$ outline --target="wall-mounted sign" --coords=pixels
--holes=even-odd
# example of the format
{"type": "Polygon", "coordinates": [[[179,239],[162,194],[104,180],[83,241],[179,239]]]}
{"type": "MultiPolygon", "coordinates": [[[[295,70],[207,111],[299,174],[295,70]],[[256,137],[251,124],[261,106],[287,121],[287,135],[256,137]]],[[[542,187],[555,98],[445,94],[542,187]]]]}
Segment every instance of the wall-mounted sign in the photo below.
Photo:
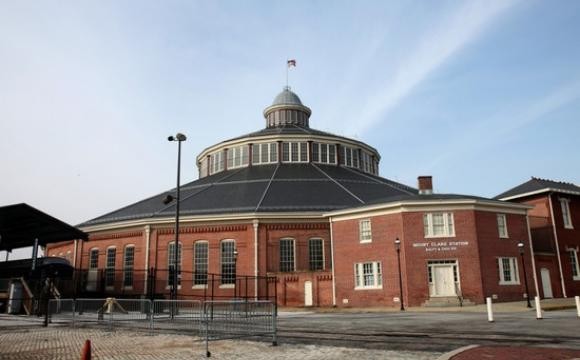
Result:
{"type": "Polygon", "coordinates": [[[415,243],[413,245],[414,248],[424,248],[426,252],[449,251],[456,251],[460,247],[469,245],[469,241],[433,241],[429,242],[425,242],[415,243]]]}

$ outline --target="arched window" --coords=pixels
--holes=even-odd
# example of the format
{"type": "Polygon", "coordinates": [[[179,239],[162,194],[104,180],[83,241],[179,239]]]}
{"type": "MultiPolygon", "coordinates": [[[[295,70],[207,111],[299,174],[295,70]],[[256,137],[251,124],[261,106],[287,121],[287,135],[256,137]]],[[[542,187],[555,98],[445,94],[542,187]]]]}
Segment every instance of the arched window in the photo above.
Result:
{"type": "Polygon", "coordinates": [[[98,264],[99,250],[98,248],[94,248],[90,250],[89,257],[89,268],[90,270],[94,270],[98,269],[98,264]]]}
{"type": "MultiPolygon", "coordinates": [[[[175,259],[175,242],[170,242],[168,245],[168,262],[167,260],[168,268],[167,272],[168,276],[168,286],[173,286],[174,272],[176,268],[175,259]]],[[[177,285],[180,286],[181,284],[181,276],[182,254],[182,242],[179,242],[179,249],[177,255],[178,259],[177,268],[177,285]]]]}
{"type": "Polygon", "coordinates": [[[291,238],[284,238],[280,239],[280,243],[279,247],[280,253],[280,272],[288,272],[295,271],[295,240],[291,238]]]}
{"type": "Polygon", "coordinates": [[[105,279],[105,285],[110,288],[114,287],[115,283],[115,273],[116,251],[116,247],[108,247],[107,250],[106,256],[105,279]]]}
{"type": "Polygon", "coordinates": [[[133,288],[133,283],[134,275],[133,277],[134,265],[134,260],[135,246],[131,244],[126,246],[124,251],[123,268],[123,286],[126,288],[133,288]]]}
{"type": "Polygon", "coordinates": [[[235,284],[236,274],[236,249],[235,240],[229,239],[225,240],[222,240],[220,248],[221,248],[221,284],[235,284]]]}
{"type": "Polygon", "coordinates": [[[208,275],[208,250],[209,246],[208,242],[204,240],[194,242],[194,280],[194,285],[207,285],[208,275]]]}
{"type": "Polygon", "coordinates": [[[309,270],[311,271],[324,270],[324,254],[323,239],[319,238],[311,238],[308,245],[309,253],[309,270]]]}

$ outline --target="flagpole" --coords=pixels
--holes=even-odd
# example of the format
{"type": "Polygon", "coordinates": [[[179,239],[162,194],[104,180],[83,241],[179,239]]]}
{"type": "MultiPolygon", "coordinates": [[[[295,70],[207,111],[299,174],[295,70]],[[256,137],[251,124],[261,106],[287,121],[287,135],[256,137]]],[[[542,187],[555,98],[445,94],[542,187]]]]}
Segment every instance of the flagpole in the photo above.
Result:
{"type": "Polygon", "coordinates": [[[288,88],[288,80],[289,66],[288,64],[289,60],[287,60],[286,67],[286,88],[288,88]]]}

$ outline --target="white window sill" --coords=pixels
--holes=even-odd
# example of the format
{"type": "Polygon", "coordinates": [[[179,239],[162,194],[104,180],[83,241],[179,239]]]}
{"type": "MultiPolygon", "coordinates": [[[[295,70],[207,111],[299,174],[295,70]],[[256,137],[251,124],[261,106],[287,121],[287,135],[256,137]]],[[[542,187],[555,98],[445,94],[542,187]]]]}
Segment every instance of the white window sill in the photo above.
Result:
{"type": "Polygon", "coordinates": [[[368,243],[372,243],[372,239],[368,240],[360,240],[359,243],[363,244],[368,243]]]}
{"type": "Polygon", "coordinates": [[[193,284],[192,289],[207,289],[208,287],[209,286],[205,285],[199,284],[201,285],[194,285],[193,284]]]}
{"type": "Polygon", "coordinates": [[[520,284],[519,280],[518,282],[504,282],[500,281],[499,284],[500,285],[520,285],[520,284]]]}
{"type": "Polygon", "coordinates": [[[572,280],[576,281],[580,281],[580,276],[577,276],[572,278],[574,279],[572,280]]]}
{"type": "Polygon", "coordinates": [[[509,239],[509,236],[500,236],[502,235],[498,236],[502,239],[509,239]]]}
{"type": "Polygon", "coordinates": [[[368,290],[381,290],[383,289],[382,285],[380,286],[375,286],[359,287],[355,287],[354,291],[355,290],[356,291],[363,290],[361,291],[368,290]]]}
{"type": "Polygon", "coordinates": [[[231,289],[235,288],[235,284],[222,284],[218,286],[220,287],[218,288],[223,289],[231,289]]]}
{"type": "Polygon", "coordinates": [[[567,226],[564,226],[565,229],[569,229],[572,230],[575,228],[571,225],[567,226]]]}
{"type": "Polygon", "coordinates": [[[453,235],[425,235],[425,239],[438,238],[451,238],[455,237],[455,234],[451,234],[453,235]]]}
{"type": "Polygon", "coordinates": [[[133,286],[124,286],[123,289],[126,290],[133,290],[133,286]]]}
{"type": "MultiPolygon", "coordinates": [[[[165,289],[168,290],[172,289],[172,286],[166,286],[165,289]]],[[[178,285],[177,289],[180,290],[181,289],[181,285],[178,285]]]]}

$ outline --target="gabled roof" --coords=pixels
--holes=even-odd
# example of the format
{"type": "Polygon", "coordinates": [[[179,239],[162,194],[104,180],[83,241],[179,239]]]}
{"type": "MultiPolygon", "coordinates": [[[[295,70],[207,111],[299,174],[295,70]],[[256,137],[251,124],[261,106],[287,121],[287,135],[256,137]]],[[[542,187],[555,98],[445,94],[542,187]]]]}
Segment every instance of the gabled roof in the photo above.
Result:
{"type": "Polygon", "coordinates": [[[0,207],[0,250],[10,250],[34,245],[34,240],[38,239],[39,245],[44,246],[49,243],[78,239],[86,240],[89,236],[80,230],[57,219],[27,204],[23,203],[0,207]]]}
{"type": "Polygon", "coordinates": [[[509,200],[547,192],[556,192],[569,194],[580,195],[580,186],[570,183],[532,177],[530,180],[496,196],[495,199],[505,200],[509,200]]]}
{"type": "MultiPolygon", "coordinates": [[[[417,194],[417,190],[399,183],[350,168],[310,163],[298,164],[281,164],[253,166],[225,171],[193,181],[181,187],[180,212],[181,216],[247,213],[306,212],[323,212],[351,207],[372,202],[379,199],[417,194]]],[[[163,200],[168,193],[175,193],[175,188],[78,225],[82,227],[126,221],[172,217],[175,213],[175,204],[164,205],[163,200]]]]}

